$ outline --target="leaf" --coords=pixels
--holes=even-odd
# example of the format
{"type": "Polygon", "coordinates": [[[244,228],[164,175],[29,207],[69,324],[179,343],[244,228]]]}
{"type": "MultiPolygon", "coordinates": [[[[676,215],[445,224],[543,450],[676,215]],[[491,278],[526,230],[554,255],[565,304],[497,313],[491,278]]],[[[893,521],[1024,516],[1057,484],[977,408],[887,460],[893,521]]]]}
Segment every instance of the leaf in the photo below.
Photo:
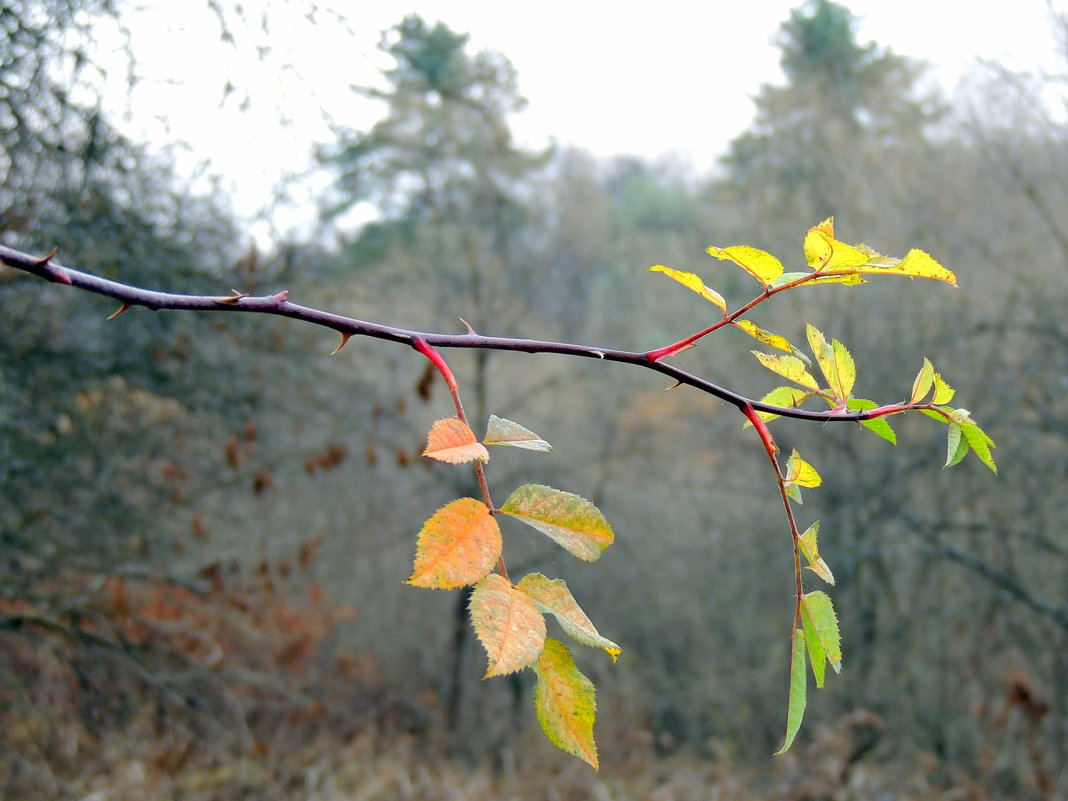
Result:
{"type": "Polygon", "coordinates": [[[801,610],[801,615],[806,647],[808,652],[809,660],[815,682],[817,688],[822,688],[824,684],[827,656],[814,624],[806,606],[802,603],[801,610]]]}
{"type": "Polygon", "coordinates": [[[482,444],[488,445],[509,446],[539,452],[548,453],[552,451],[552,446],[538,435],[515,422],[491,414],[487,426],[487,432],[482,444]]]}
{"type": "Polygon", "coordinates": [[[566,752],[588,763],[596,770],[599,764],[593,733],[596,711],[595,687],[577,668],[566,645],[552,638],[547,638],[541,656],[534,665],[536,676],[534,703],[539,723],[549,741],[566,752]]]}
{"type": "Polygon", "coordinates": [[[923,366],[915,378],[910,399],[910,404],[918,404],[926,397],[931,390],[934,384],[934,369],[930,361],[925,356],[923,366]]]}
{"type": "Polygon", "coordinates": [[[821,476],[812,465],[801,458],[795,448],[787,461],[786,481],[799,486],[812,488],[820,486],[822,482],[821,476]]]}
{"type": "Polygon", "coordinates": [[[495,572],[483,578],[475,587],[472,593],[469,606],[473,627],[487,654],[489,663],[484,678],[512,673],[535,664],[545,645],[546,631],[544,617],[530,596],[514,587],[508,580],[495,572]]]}
{"type": "Polygon", "coordinates": [[[985,465],[997,475],[997,468],[991,453],[994,443],[975,423],[969,423],[961,426],[961,430],[967,443],[985,465]]]}
{"type": "Polygon", "coordinates": [[[949,423],[947,434],[947,458],[944,467],[950,467],[959,463],[967,453],[969,449],[967,440],[963,438],[962,433],[961,426],[954,423],[949,423]]]}
{"type": "Polygon", "coordinates": [[[827,583],[833,586],[835,582],[832,572],[819,553],[817,541],[820,523],[816,521],[799,537],[799,546],[806,559],[809,563],[807,567],[827,583]]]}
{"type": "Polygon", "coordinates": [[[474,433],[466,423],[456,417],[437,420],[430,429],[427,446],[422,455],[444,462],[456,464],[479,460],[483,462],[489,462],[489,454],[485,447],[477,441],[474,433]]]}
{"type": "Polygon", "coordinates": [[[705,285],[700,277],[693,273],[676,270],[662,265],[656,265],[649,268],[649,271],[661,272],[679,283],[695,292],[718,307],[726,313],[726,302],[722,295],[705,285]]]}
{"type": "Polygon", "coordinates": [[[723,249],[713,246],[706,249],[709,254],[719,259],[732,261],[741,267],[764,285],[769,286],[772,281],[783,274],[784,268],[780,261],[774,256],[762,250],[748,246],[731,246],[723,249]]]}
{"type": "MultiPolygon", "coordinates": [[[[872,431],[896,446],[896,433],[887,419],[883,417],[860,421],[861,425],[872,431]]],[[[847,411],[862,411],[877,408],[878,404],[873,401],[865,399],[848,399],[846,405],[847,411]]]]}
{"type": "Polygon", "coordinates": [[[524,577],[517,586],[519,590],[530,596],[540,608],[543,613],[550,613],[555,616],[566,633],[582,645],[604,649],[615,660],[621,652],[619,646],[599,634],[596,628],[577,603],[563,580],[552,580],[539,573],[533,573],[524,577]]]}
{"type": "Polygon", "coordinates": [[[760,328],[753,323],[747,320],[736,320],[733,324],[746,333],[764,344],[792,354],[795,349],[787,339],[781,335],[777,335],[760,328]]]}
{"type": "Polygon", "coordinates": [[[830,597],[822,591],[814,591],[804,595],[802,601],[802,613],[810,615],[810,619],[828,662],[836,673],[840,672],[842,657],[838,621],[830,597]]]}
{"type": "Polygon", "coordinates": [[[442,507],[425,522],[418,536],[413,571],[406,583],[427,588],[450,589],[475,583],[487,575],[499,559],[503,547],[499,526],[485,504],[472,498],[461,498],[442,507]]]}
{"type": "Polygon", "coordinates": [[[851,246],[834,239],[833,218],[829,218],[806,234],[804,248],[807,264],[824,275],[887,274],[913,278],[917,277],[943,281],[956,287],[956,278],[953,272],[944,267],[924,251],[916,249],[910,250],[903,260],[881,255],[865,245],[851,246]]]}
{"type": "Polygon", "coordinates": [[[852,391],[856,374],[854,361],[848,350],[838,340],[828,343],[821,331],[810,324],[806,324],[806,331],[809,344],[834,396],[841,400],[847,399],[852,391]]]}
{"type": "Polygon", "coordinates": [[[528,484],[518,487],[509,497],[500,511],[524,522],[552,539],[577,558],[590,562],[597,560],[605,548],[613,542],[614,534],[610,525],[601,512],[593,504],[577,495],[537,484],[528,484]]]}
{"type": "MultiPolygon", "coordinates": [[[[812,393],[798,387],[788,386],[781,386],[771,391],[761,398],[761,403],[784,407],[797,407],[806,399],[812,396],[812,393]]],[[[781,416],[771,412],[757,411],[760,418],[766,422],[776,419],[781,416]]],[[[752,422],[747,419],[742,428],[752,426],[752,422]]]]}
{"type": "Polygon", "coordinates": [[[757,351],[751,351],[765,367],[798,384],[813,390],[818,390],[819,386],[815,379],[806,369],[802,360],[793,355],[767,354],[757,351]]]}
{"type": "Polygon", "coordinates": [[[769,284],[769,288],[776,288],[801,278],[807,279],[804,283],[798,284],[797,288],[815,285],[838,284],[851,286],[866,283],[865,279],[860,274],[830,275],[826,276],[805,272],[788,272],[778,277],[769,284]]]}
{"type": "Polygon", "coordinates": [[[804,252],[808,265],[822,274],[833,274],[837,272],[858,272],[860,267],[869,261],[869,253],[834,239],[833,222],[829,227],[825,221],[808,231],[804,241],[804,252]]]}
{"type": "Polygon", "coordinates": [[[939,373],[935,373],[934,378],[934,394],[932,402],[939,405],[947,404],[951,401],[955,394],[955,390],[945,382],[939,373]]]}
{"type": "Polygon", "coordinates": [[[799,629],[794,632],[792,640],[791,657],[791,668],[788,707],[788,716],[785,740],[783,745],[775,755],[780,755],[786,752],[791,746],[802,721],[806,705],[807,682],[805,636],[803,631],[799,629]]]}

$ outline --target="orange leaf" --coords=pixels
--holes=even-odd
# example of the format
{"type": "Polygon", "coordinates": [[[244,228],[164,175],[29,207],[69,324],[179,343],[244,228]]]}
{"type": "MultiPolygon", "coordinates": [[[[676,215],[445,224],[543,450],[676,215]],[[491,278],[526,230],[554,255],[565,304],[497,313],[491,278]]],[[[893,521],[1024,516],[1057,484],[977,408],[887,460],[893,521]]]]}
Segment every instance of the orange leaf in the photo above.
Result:
{"type": "Polygon", "coordinates": [[[419,587],[449,589],[476,583],[488,574],[499,558],[502,550],[502,540],[499,526],[485,504],[472,498],[461,498],[444,506],[425,522],[418,536],[413,572],[407,583],[419,587]]]}
{"type": "Polygon", "coordinates": [[[512,673],[530,666],[537,660],[545,645],[546,629],[544,617],[531,597],[515,588],[509,581],[498,574],[490,573],[477,584],[471,596],[470,607],[472,622],[477,635],[487,652],[489,663],[484,678],[512,673]]]}
{"type": "Polygon", "coordinates": [[[431,428],[428,437],[428,444],[422,455],[447,463],[458,464],[479,460],[489,462],[489,455],[485,446],[478,442],[476,436],[468,425],[457,417],[452,417],[437,420],[431,428]]]}

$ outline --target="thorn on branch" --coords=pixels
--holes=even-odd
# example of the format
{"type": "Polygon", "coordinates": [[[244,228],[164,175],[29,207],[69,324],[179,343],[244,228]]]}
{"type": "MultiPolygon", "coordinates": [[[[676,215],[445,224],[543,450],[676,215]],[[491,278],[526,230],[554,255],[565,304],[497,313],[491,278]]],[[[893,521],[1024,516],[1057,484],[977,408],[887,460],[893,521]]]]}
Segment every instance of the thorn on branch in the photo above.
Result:
{"type": "Polygon", "coordinates": [[[49,263],[51,259],[55,256],[58,251],[58,247],[53,247],[53,249],[45,256],[37,261],[36,262],[36,266],[46,268],[50,266],[49,263]]]}
{"type": "Polygon", "coordinates": [[[273,296],[273,299],[279,307],[285,303],[287,299],[288,294],[288,290],[283,290],[273,296]]]}
{"type": "Polygon", "coordinates": [[[351,338],[352,334],[343,332],[341,334],[341,340],[337,347],[332,351],[330,355],[332,356],[338,353],[348,342],[351,338]]]}
{"type": "Polygon", "coordinates": [[[110,320],[114,319],[126,311],[131,308],[131,304],[124,301],[118,309],[107,317],[106,319],[110,321],[110,320]]]}
{"type": "Polygon", "coordinates": [[[468,335],[473,336],[479,336],[475,330],[464,318],[460,317],[459,320],[465,327],[468,335]]]}
{"type": "Polygon", "coordinates": [[[249,296],[248,293],[242,293],[235,289],[231,289],[232,294],[230,296],[221,298],[216,298],[215,302],[228,305],[235,305],[242,299],[249,296]]]}

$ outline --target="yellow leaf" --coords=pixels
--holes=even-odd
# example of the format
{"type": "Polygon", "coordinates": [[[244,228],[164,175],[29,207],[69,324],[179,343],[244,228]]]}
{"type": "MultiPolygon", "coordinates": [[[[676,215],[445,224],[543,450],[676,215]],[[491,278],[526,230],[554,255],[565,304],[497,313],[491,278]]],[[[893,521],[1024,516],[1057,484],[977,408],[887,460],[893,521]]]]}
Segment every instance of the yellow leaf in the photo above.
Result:
{"type": "Polygon", "coordinates": [[[818,384],[813,376],[805,369],[804,362],[796,356],[788,355],[773,355],[751,351],[764,366],[782,376],[800,385],[813,390],[818,390],[818,384]]]}
{"type": "Polygon", "coordinates": [[[591,682],[578,670],[566,645],[552,638],[547,638],[543,652],[534,666],[537,679],[534,694],[534,702],[538,720],[545,735],[552,743],[566,752],[585,761],[596,770],[599,764],[593,733],[596,711],[595,689],[591,682]]]}
{"type": "Polygon", "coordinates": [[[613,542],[614,532],[602,513],[593,504],[577,495],[541,485],[527,484],[517,488],[506,501],[500,511],[521,520],[552,539],[576,557],[591,562],[597,560],[603,551],[613,542]]]}
{"type": "Polygon", "coordinates": [[[416,586],[429,588],[450,589],[475,583],[487,575],[499,559],[503,547],[499,526],[484,503],[470,498],[461,498],[444,506],[425,522],[418,536],[413,572],[407,583],[416,586]]]}
{"type": "Polygon", "coordinates": [[[828,343],[821,331],[807,323],[806,328],[809,345],[834,396],[840,400],[848,399],[855,382],[855,366],[851,354],[838,340],[828,343]]]}
{"type": "Polygon", "coordinates": [[[533,573],[524,577],[516,587],[531,597],[543,612],[553,614],[567,634],[581,644],[604,649],[615,661],[621,651],[618,645],[600,635],[593,624],[574,598],[563,580],[551,580],[539,573],[533,573]]]}
{"type": "Polygon", "coordinates": [[[820,474],[810,464],[800,457],[797,451],[793,450],[787,465],[786,481],[797,486],[813,488],[821,485],[822,481],[820,474]]]}
{"type": "Polygon", "coordinates": [[[482,579],[473,590],[470,602],[470,610],[473,627],[488,656],[488,667],[484,678],[512,673],[530,666],[536,662],[544,647],[546,639],[546,628],[544,618],[531,597],[517,589],[499,574],[491,573],[482,579]]]}
{"type": "Polygon", "coordinates": [[[747,320],[736,320],[733,324],[740,329],[760,342],[788,353],[793,353],[794,349],[790,342],[783,336],[774,334],[756,326],[755,324],[747,320]]]}
{"type": "Polygon", "coordinates": [[[809,563],[807,567],[827,583],[833,586],[835,582],[833,575],[825,561],[821,557],[818,548],[818,541],[819,521],[815,521],[799,539],[799,546],[803,554],[809,563]]]}
{"type": "Polygon", "coordinates": [[[693,273],[680,271],[661,265],[657,265],[649,268],[650,271],[661,272],[693,291],[726,312],[726,302],[722,295],[705,285],[700,277],[693,273]]]}
{"type": "Polygon", "coordinates": [[[719,259],[733,261],[767,287],[784,272],[783,265],[776,257],[764,251],[748,246],[731,246],[723,249],[713,246],[706,249],[709,254],[719,259]]]}
{"type": "Polygon", "coordinates": [[[822,225],[811,229],[807,232],[804,243],[804,249],[806,260],[810,267],[822,274],[833,274],[837,272],[850,272],[855,268],[865,264],[869,261],[869,254],[859,249],[837,240],[833,237],[833,228],[830,232],[822,225]]]}
{"type": "Polygon", "coordinates": [[[483,462],[489,462],[489,454],[485,447],[479,443],[469,426],[456,416],[435,421],[429,433],[427,446],[422,455],[444,462],[456,464],[479,460],[483,462]]]}

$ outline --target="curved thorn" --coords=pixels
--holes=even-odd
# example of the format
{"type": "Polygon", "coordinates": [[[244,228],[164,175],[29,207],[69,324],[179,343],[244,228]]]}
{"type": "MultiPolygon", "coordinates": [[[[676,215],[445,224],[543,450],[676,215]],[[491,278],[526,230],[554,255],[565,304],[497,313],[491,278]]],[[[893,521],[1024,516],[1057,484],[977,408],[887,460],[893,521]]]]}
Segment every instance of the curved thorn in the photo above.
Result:
{"type": "Polygon", "coordinates": [[[463,318],[459,317],[460,322],[465,326],[468,335],[477,336],[477,333],[473,327],[463,318]]]}
{"type": "Polygon", "coordinates": [[[128,302],[123,302],[119,308],[114,312],[107,317],[106,320],[111,320],[117,317],[132,307],[128,302]]]}
{"type": "Polygon", "coordinates": [[[341,335],[341,340],[337,347],[332,351],[330,355],[332,356],[338,353],[348,342],[353,334],[342,332],[341,335]]]}

